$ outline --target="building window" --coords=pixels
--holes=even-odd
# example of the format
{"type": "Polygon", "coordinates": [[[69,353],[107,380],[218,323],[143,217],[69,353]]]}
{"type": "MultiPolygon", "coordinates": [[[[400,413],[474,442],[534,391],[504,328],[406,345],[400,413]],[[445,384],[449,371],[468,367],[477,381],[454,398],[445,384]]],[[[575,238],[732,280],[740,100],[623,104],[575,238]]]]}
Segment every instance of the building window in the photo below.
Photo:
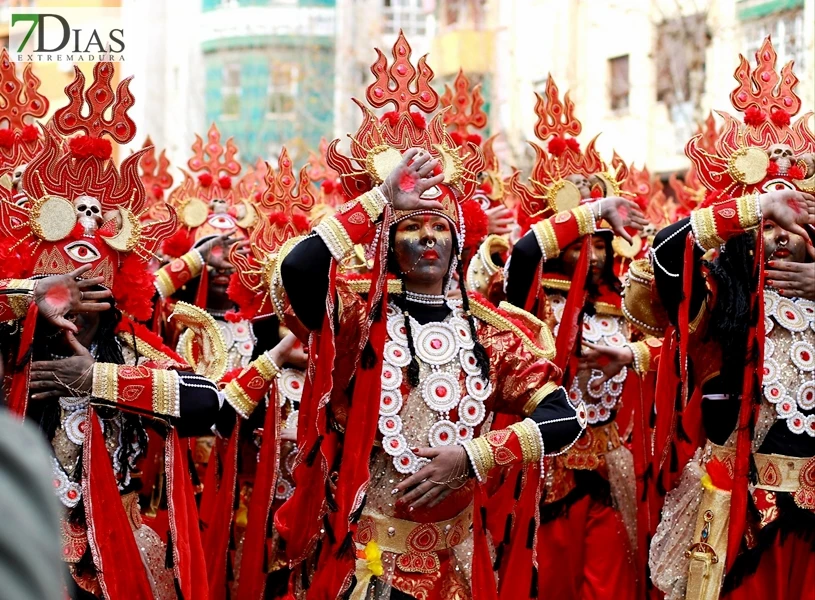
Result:
{"type": "Polygon", "coordinates": [[[629,92],[630,88],[629,77],[629,55],[625,55],[609,59],[610,95],[610,106],[613,111],[624,111],[628,109],[629,105],[629,92]]]}
{"type": "Polygon", "coordinates": [[[224,117],[238,117],[240,114],[240,108],[241,86],[240,82],[241,76],[241,68],[239,63],[230,63],[224,66],[223,75],[223,81],[221,91],[221,97],[222,101],[221,114],[224,117]]]}
{"type": "Polygon", "coordinates": [[[267,116],[277,118],[291,116],[294,112],[297,94],[299,70],[297,65],[286,63],[273,63],[270,67],[270,73],[267,91],[268,99],[267,116]]]}
{"type": "Polygon", "coordinates": [[[756,54],[767,35],[771,36],[772,42],[778,56],[777,63],[778,70],[792,59],[795,63],[795,70],[801,73],[806,65],[806,58],[804,32],[804,13],[802,9],[773,14],[763,18],[744,22],[742,26],[747,59],[752,63],[756,54]]]}
{"type": "Polygon", "coordinates": [[[428,15],[422,5],[422,0],[383,0],[384,30],[386,34],[397,34],[401,29],[408,38],[412,35],[425,36],[427,29],[427,19],[428,15]]]}

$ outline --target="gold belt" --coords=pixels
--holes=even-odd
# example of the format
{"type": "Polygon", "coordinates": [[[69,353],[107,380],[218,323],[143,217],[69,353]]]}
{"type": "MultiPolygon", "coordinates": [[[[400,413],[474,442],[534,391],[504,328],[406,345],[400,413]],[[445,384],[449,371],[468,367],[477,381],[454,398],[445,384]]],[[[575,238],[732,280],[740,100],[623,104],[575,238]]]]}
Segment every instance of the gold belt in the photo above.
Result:
{"type": "Polygon", "coordinates": [[[620,447],[622,443],[616,423],[613,421],[596,427],[588,426],[578,440],[566,454],[563,459],[564,466],[570,469],[585,470],[597,470],[600,466],[603,455],[620,447]]]}
{"type": "Polygon", "coordinates": [[[444,521],[429,523],[419,523],[387,516],[374,511],[364,511],[357,530],[356,543],[364,545],[374,540],[382,551],[398,554],[423,553],[435,552],[451,548],[463,542],[469,534],[473,519],[473,507],[471,503],[466,509],[450,519],[444,521]]]}

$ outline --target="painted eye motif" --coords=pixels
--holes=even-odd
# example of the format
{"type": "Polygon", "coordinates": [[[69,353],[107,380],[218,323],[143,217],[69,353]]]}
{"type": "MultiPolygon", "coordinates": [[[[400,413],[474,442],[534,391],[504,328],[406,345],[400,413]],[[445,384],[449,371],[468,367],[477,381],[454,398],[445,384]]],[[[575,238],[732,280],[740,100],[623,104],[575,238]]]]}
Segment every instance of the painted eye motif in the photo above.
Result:
{"type": "Polygon", "coordinates": [[[100,252],[91,244],[85,241],[78,241],[70,244],[65,247],[65,251],[69,257],[78,262],[83,263],[89,263],[98,260],[101,256],[100,252]]]}
{"type": "Polygon", "coordinates": [[[442,194],[442,190],[437,186],[433,186],[422,193],[421,198],[426,199],[434,199],[440,197],[442,194]]]}
{"type": "Polygon", "coordinates": [[[762,187],[762,191],[769,192],[775,190],[795,190],[796,188],[792,183],[783,179],[777,178],[769,181],[765,183],[762,187]]]}
{"type": "Polygon", "coordinates": [[[221,213],[212,215],[208,220],[208,223],[213,227],[219,229],[231,229],[236,226],[235,222],[230,215],[221,213]]]}

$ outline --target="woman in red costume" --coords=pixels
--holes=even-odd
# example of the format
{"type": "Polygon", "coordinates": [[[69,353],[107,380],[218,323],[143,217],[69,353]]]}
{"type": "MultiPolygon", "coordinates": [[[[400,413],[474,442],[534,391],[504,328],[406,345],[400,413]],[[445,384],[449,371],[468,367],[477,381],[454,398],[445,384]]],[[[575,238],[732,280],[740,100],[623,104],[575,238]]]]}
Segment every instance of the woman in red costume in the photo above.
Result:
{"type": "Polygon", "coordinates": [[[720,135],[711,151],[700,150],[700,135],[690,139],[686,151],[709,194],[704,206],[656,235],[653,253],[654,273],[660,300],[676,329],[665,341],[679,357],[663,355],[659,374],[655,457],[686,465],[675,489],[668,494],[651,550],[651,571],[655,584],[671,598],[706,599],[798,598],[811,594],[815,584],[815,302],[803,296],[815,256],[812,225],[815,219],[815,136],[807,123],[811,112],[790,123],[800,106],[790,62],[778,74],[775,69],[776,54],[768,38],[757,53],[754,71],[743,57],[735,75],[740,84],[731,95],[732,105],[744,115],[743,123],[725,112],[720,135]]]}
{"type": "MultiPolygon", "coordinates": [[[[509,314],[462,294],[462,301],[448,301],[445,291],[458,264],[463,234],[459,202],[476,188],[471,167],[482,162],[477,146],[468,143],[468,163],[463,163],[437,114],[429,124],[411,105],[431,113],[439,99],[428,83],[433,74],[422,59],[416,67],[410,63],[410,47],[401,35],[393,48],[394,63],[390,70],[382,53],[372,69],[378,80],[368,88],[367,101],[376,108],[393,103],[397,109],[379,119],[364,107],[364,123],[354,138],[353,159],[338,155],[334,142],[328,156],[342,176],[347,194],[365,192],[315,227],[315,233],[279,255],[279,273],[272,291],[289,305],[288,313],[312,332],[310,356],[317,356],[301,405],[298,438],[303,450],[294,472],[295,494],[276,514],[275,521],[294,569],[289,591],[297,597],[408,598],[495,597],[495,580],[485,534],[482,491],[476,480],[485,480],[494,467],[533,464],[529,477],[517,483],[535,502],[541,457],[572,443],[582,429],[579,417],[558,386],[559,371],[546,359],[523,314],[509,314]],[[352,290],[351,282],[337,275],[337,266],[361,242],[369,243],[375,256],[365,298],[352,290]],[[507,428],[485,428],[492,412],[517,416],[507,428]]],[[[521,586],[528,594],[534,569],[527,563],[524,576],[501,586],[521,586]]],[[[525,546],[528,520],[521,522],[515,539],[525,546]]]]}

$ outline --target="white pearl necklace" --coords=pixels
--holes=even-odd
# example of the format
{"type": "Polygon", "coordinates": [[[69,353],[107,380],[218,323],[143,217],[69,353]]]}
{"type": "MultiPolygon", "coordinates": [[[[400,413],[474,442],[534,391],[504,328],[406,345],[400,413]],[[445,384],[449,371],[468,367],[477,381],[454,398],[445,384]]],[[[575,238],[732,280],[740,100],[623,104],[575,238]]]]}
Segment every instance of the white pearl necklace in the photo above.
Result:
{"type": "Polygon", "coordinates": [[[447,298],[442,294],[423,294],[405,290],[405,298],[407,301],[421,304],[439,306],[443,305],[447,298]]]}

